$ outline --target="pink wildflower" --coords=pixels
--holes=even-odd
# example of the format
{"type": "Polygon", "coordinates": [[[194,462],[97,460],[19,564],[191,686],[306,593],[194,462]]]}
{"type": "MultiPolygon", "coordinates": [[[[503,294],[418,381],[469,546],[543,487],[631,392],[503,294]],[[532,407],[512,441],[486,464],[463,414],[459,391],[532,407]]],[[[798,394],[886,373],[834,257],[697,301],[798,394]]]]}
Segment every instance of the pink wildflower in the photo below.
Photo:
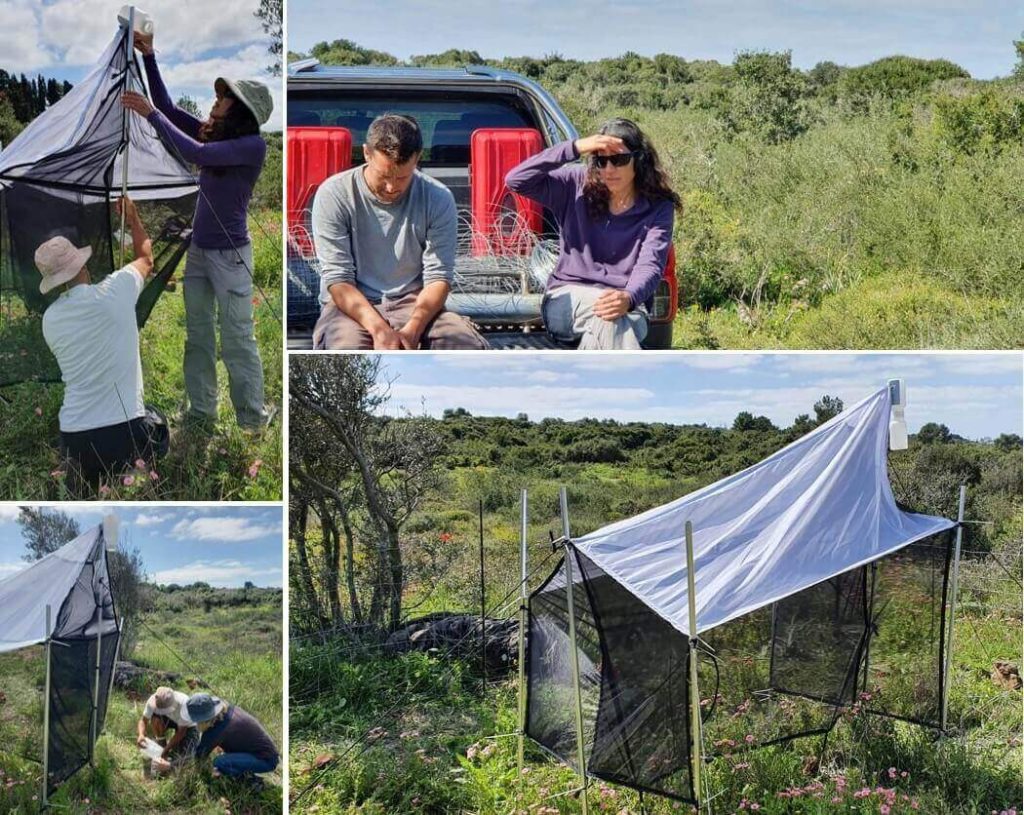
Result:
{"type": "Polygon", "coordinates": [[[126,486],[132,486],[135,482],[135,477],[132,475],[128,475],[123,478],[123,484],[126,486]]]}

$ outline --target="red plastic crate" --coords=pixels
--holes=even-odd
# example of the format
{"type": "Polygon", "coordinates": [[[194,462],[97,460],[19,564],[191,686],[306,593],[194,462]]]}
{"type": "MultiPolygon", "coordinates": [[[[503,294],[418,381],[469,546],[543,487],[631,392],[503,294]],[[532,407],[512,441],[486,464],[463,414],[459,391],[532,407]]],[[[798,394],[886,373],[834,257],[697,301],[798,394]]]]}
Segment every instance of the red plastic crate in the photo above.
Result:
{"type": "Polygon", "coordinates": [[[472,251],[474,256],[489,254],[502,255],[519,255],[531,252],[535,237],[542,229],[542,209],[540,205],[509,190],[504,183],[504,176],[522,161],[544,149],[540,131],[529,128],[481,128],[472,132],[470,144],[470,189],[473,232],[472,251]]]}
{"type": "Polygon", "coordinates": [[[312,204],[313,197],[320,184],[330,176],[346,170],[351,166],[352,146],[351,131],[342,127],[303,127],[287,128],[288,158],[288,192],[287,196],[289,233],[303,253],[313,252],[312,237],[307,227],[305,212],[312,204]]]}

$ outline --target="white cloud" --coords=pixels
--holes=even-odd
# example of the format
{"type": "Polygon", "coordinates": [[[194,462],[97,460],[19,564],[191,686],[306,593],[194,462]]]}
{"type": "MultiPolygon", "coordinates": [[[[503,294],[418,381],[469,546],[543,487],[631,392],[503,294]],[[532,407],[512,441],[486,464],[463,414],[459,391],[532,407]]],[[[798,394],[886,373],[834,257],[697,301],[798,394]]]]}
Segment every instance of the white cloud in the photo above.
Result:
{"type": "Polygon", "coordinates": [[[1,580],[26,568],[29,564],[25,562],[0,562],[0,580],[1,580]]]}
{"type": "Polygon", "coordinates": [[[50,63],[52,57],[43,49],[36,11],[38,5],[20,0],[0,0],[0,19],[4,23],[0,28],[0,49],[5,69],[14,72],[28,72],[50,63]]]}
{"type": "MultiPolygon", "coordinates": [[[[213,4],[196,0],[149,0],[145,9],[153,19],[155,30],[154,41],[160,55],[168,59],[192,59],[214,49],[236,48],[250,43],[267,41],[258,21],[253,15],[256,5],[255,0],[219,0],[213,4]]],[[[62,56],[60,62],[69,65],[89,65],[117,31],[117,15],[120,5],[103,0],[58,0],[41,8],[42,36],[47,46],[62,56]]]]}
{"type": "Polygon", "coordinates": [[[151,526],[174,519],[172,515],[165,513],[155,512],[147,514],[146,512],[141,512],[133,519],[132,523],[137,526],[151,526]]]}
{"type": "Polygon", "coordinates": [[[223,516],[221,517],[204,517],[179,521],[170,532],[173,537],[184,540],[212,541],[228,543],[255,540],[262,537],[280,534],[280,526],[276,524],[270,525],[263,525],[254,522],[249,518],[223,516]]]}
{"type": "Polygon", "coordinates": [[[150,575],[150,581],[159,584],[177,583],[182,585],[202,581],[214,586],[241,586],[247,581],[264,586],[279,586],[282,581],[282,573],[280,568],[251,566],[236,560],[220,560],[216,561],[194,561],[186,565],[161,570],[150,575]]]}
{"type": "Polygon", "coordinates": [[[15,521],[18,517],[20,508],[17,504],[0,503],[0,521],[15,521]]]}

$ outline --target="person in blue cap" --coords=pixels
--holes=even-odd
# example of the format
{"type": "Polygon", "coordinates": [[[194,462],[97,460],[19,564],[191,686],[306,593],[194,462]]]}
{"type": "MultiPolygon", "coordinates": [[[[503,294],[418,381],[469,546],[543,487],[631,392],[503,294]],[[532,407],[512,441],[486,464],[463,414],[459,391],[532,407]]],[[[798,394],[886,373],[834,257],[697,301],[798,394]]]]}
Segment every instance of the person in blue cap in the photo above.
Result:
{"type": "Polygon", "coordinates": [[[257,719],[238,706],[229,704],[216,697],[206,693],[197,693],[189,698],[186,707],[188,717],[196,726],[202,735],[195,754],[198,759],[207,756],[217,747],[223,752],[213,760],[213,775],[236,778],[251,777],[258,773],[272,772],[279,764],[279,752],[272,739],[257,719]]]}

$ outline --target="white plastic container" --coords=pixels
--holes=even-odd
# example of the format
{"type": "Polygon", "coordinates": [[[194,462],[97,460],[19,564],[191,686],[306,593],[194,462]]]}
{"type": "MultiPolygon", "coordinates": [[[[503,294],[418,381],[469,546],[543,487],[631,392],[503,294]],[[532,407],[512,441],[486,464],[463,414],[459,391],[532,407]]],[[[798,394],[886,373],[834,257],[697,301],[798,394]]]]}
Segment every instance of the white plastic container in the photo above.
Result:
{"type": "Polygon", "coordinates": [[[162,756],[163,748],[158,742],[148,738],[145,741],[145,746],[139,748],[140,753],[145,757],[151,759],[158,759],[162,756]]]}
{"type": "MultiPolygon", "coordinates": [[[[134,31],[141,34],[152,35],[154,32],[154,24],[150,15],[142,10],[136,7],[134,11],[134,31]]],[[[118,14],[118,20],[123,25],[127,25],[131,15],[131,5],[122,6],[118,14]]]]}

